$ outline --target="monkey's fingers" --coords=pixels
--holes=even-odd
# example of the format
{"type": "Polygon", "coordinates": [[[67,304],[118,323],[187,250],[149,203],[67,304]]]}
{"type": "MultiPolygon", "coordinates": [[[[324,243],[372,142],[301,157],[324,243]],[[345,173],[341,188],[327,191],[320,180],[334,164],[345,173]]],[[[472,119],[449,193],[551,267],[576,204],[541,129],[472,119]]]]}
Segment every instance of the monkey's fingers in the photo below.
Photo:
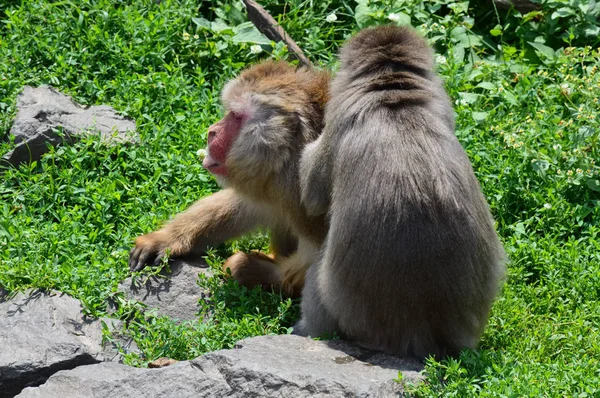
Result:
{"type": "Polygon", "coordinates": [[[145,267],[149,260],[155,255],[153,251],[147,247],[137,246],[133,248],[130,254],[129,267],[132,272],[136,272],[141,270],[145,267]]]}
{"type": "Polygon", "coordinates": [[[131,272],[137,272],[141,270],[146,266],[148,258],[150,257],[150,254],[148,250],[144,250],[143,248],[137,260],[134,265],[134,267],[131,272]]]}
{"type": "Polygon", "coordinates": [[[128,264],[131,272],[132,271],[133,271],[137,262],[137,260],[139,256],[139,251],[142,249],[138,246],[134,246],[130,251],[129,253],[129,257],[128,264]]]}
{"type": "Polygon", "coordinates": [[[166,255],[166,251],[160,251],[156,256],[153,263],[154,266],[158,266],[161,264],[162,260],[165,256],[166,255]]]}

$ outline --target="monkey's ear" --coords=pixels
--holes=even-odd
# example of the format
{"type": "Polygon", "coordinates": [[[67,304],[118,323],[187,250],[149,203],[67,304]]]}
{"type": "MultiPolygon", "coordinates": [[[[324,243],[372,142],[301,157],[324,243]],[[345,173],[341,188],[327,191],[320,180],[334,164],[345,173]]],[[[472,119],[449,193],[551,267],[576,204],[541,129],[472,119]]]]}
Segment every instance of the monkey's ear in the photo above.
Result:
{"type": "Polygon", "coordinates": [[[312,216],[316,216],[324,214],[328,211],[330,201],[331,175],[329,155],[323,148],[323,136],[321,135],[317,140],[306,145],[305,149],[303,150],[300,162],[300,177],[301,201],[305,208],[308,215],[312,216]]]}

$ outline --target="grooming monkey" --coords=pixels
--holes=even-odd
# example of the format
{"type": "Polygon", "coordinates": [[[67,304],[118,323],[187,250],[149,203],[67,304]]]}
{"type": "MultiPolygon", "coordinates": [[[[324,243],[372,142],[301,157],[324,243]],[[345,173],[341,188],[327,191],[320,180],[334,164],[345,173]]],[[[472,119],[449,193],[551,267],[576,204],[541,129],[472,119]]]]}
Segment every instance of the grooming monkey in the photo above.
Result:
{"type": "Polygon", "coordinates": [[[418,357],[455,355],[463,348],[475,346],[487,322],[489,310],[505,272],[504,250],[494,228],[492,216],[466,154],[454,134],[454,120],[452,106],[441,81],[434,72],[432,50],[413,29],[385,26],[363,30],[343,46],[340,53],[341,67],[331,84],[330,99],[326,108],[324,132],[315,142],[309,143],[303,152],[300,165],[301,197],[310,217],[328,214],[329,229],[318,260],[310,267],[302,294],[301,319],[294,327],[295,334],[316,336],[336,332],[360,345],[397,355],[418,357]]]}
{"type": "Polygon", "coordinates": [[[303,286],[306,271],[313,261],[314,254],[326,235],[325,215],[308,216],[301,204],[298,177],[298,166],[302,148],[309,142],[315,140],[322,131],[324,108],[328,98],[329,73],[306,68],[297,69],[285,63],[267,61],[247,69],[237,78],[226,85],[222,92],[222,101],[226,109],[224,118],[208,128],[207,153],[202,165],[214,175],[219,183],[226,188],[198,201],[158,231],[138,237],[130,254],[129,266],[133,270],[141,270],[148,261],[158,264],[167,251],[174,257],[201,253],[207,246],[240,236],[260,226],[270,228],[273,256],[256,253],[237,253],[227,260],[224,267],[231,269],[233,277],[243,285],[271,287],[291,296],[298,296],[303,286]]]}

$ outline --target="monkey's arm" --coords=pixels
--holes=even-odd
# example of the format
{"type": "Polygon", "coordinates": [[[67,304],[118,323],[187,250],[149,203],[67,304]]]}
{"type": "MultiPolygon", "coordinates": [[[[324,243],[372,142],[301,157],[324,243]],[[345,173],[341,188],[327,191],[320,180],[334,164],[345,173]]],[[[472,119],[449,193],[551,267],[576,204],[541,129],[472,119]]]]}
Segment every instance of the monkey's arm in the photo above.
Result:
{"type": "Polygon", "coordinates": [[[208,245],[217,244],[241,235],[257,227],[261,221],[260,213],[258,209],[240,198],[233,189],[225,189],[200,200],[196,202],[186,211],[178,215],[170,222],[159,230],[137,238],[134,247],[130,253],[129,266],[132,271],[140,271],[150,260],[158,265],[168,250],[172,256],[180,256],[205,250],[208,245]]]}
{"type": "Polygon", "coordinates": [[[328,149],[323,133],[317,140],[311,143],[307,144],[302,153],[300,164],[300,172],[301,200],[306,209],[308,215],[313,216],[321,215],[327,212],[329,207],[331,191],[331,161],[328,149]]]}

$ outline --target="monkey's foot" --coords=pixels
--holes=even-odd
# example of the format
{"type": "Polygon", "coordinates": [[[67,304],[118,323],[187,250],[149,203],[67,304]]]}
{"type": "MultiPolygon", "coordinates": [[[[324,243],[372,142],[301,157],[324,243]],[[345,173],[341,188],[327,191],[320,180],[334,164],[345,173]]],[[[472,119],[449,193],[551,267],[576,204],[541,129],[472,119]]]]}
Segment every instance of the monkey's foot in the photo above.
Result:
{"type": "Polygon", "coordinates": [[[305,325],[304,324],[301,319],[294,324],[293,329],[291,334],[300,336],[304,336],[304,337],[308,336],[305,325]]]}
{"type": "Polygon", "coordinates": [[[300,297],[304,286],[308,266],[306,265],[298,264],[295,260],[294,255],[288,259],[282,261],[281,268],[283,275],[281,284],[283,293],[290,297],[300,297]]]}
{"type": "Polygon", "coordinates": [[[229,269],[233,278],[241,285],[251,288],[255,286],[260,286],[264,289],[268,290],[272,289],[276,291],[280,291],[282,286],[282,274],[279,268],[271,257],[259,252],[255,252],[248,254],[243,252],[239,252],[228,258],[223,266],[225,272],[229,269]]]}

